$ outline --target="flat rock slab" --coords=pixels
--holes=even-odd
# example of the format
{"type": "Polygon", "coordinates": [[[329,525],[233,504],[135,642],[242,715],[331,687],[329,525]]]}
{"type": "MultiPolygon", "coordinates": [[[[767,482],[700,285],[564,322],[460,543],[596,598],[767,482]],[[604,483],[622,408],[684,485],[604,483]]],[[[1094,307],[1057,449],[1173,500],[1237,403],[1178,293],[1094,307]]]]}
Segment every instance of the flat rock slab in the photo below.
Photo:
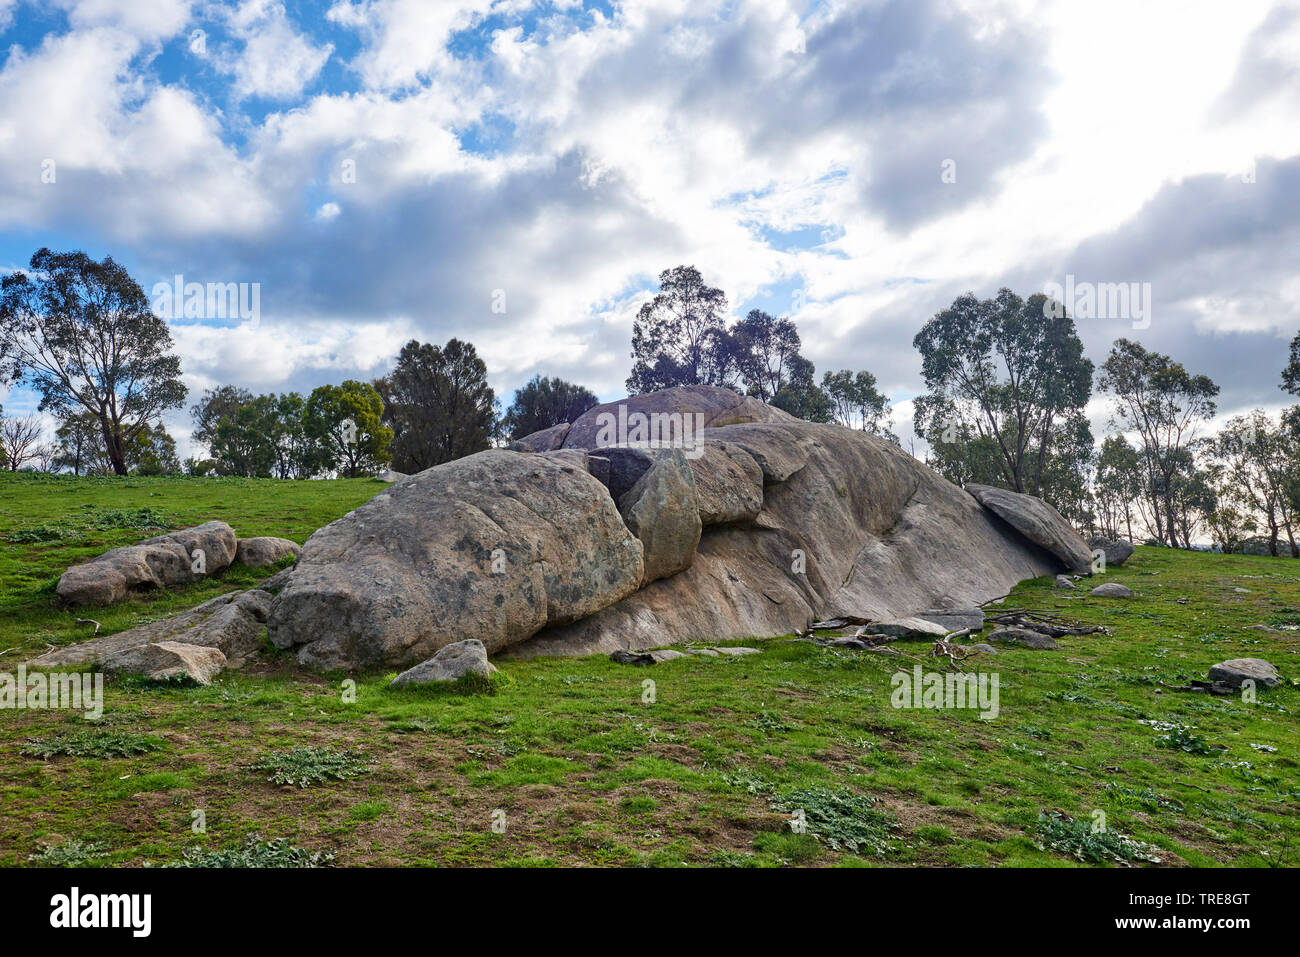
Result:
{"type": "Polygon", "coordinates": [[[1085,541],[1051,506],[1038,497],[978,484],[969,484],[964,487],[980,504],[1008,523],[1028,540],[1049,552],[1063,562],[1068,571],[1082,574],[1090,572],[1092,567],[1092,553],[1085,541]]]}
{"type": "Polygon", "coordinates": [[[431,658],[401,673],[388,686],[394,688],[454,682],[470,674],[487,678],[498,670],[489,662],[486,648],[480,640],[469,639],[444,646],[431,658]]]}
{"type": "Polygon", "coordinates": [[[1211,666],[1207,675],[1211,682],[1220,682],[1239,689],[1245,680],[1253,680],[1257,686],[1269,688],[1278,686],[1281,682],[1281,677],[1276,667],[1264,659],[1254,658],[1238,658],[1224,661],[1211,666]]]}
{"type": "Polygon", "coordinates": [[[950,632],[946,627],[921,617],[903,618],[872,622],[866,628],[871,635],[883,635],[901,639],[924,639],[935,640],[944,638],[950,632]]]}
{"type": "Polygon", "coordinates": [[[1095,597],[1122,598],[1134,597],[1134,592],[1125,586],[1114,582],[1108,582],[1097,586],[1090,591],[1090,595],[1095,597]]]}
{"type": "Polygon", "coordinates": [[[915,617],[931,622],[951,632],[967,629],[976,630],[983,629],[985,622],[985,614],[981,608],[975,607],[966,609],[938,609],[920,612],[915,617]]]}
{"type": "Polygon", "coordinates": [[[159,642],[217,648],[224,655],[223,667],[237,667],[264,647],[267,619],[273,598],[268,592],[255,589],[221,595],[168,619],[151,622],[116,634],[96,637],[84,642],[51,650],[28,662],[34,667],[63,667],[105,661],[123,652],[159,642]]]}
{"type": "Polygon", "coordinates": [[[736,656],[744,656],[762,653],[759,649],[750,647],[736,646],[734,647],[718,647],[714,649],[719,655],[736,656]]]}
{"type": "Polygon", "coordinates": [[[1059,646],[1052,637],[1032,630],[1016,626],[1011,626],[993,630],[988,637],[990,642],[1004,642],[1011,643],[1035,650],[1058,650],[1059,646]]]}
{"type": "Polygon", "coordinates": [[[208,575],[218,574],[230,566],[236,554],[237,540],[234,530],[224,522],[215,521],[152,538],[133,545],[112,549],[89,561],[69,568],[60,578],[56,592],[67,602],[78,605],[107,604],[121,600],[138,591],[157,589],[196,581],[208,575]]]}
{"type": "Polygon", "coordinates": [[[298,555],[301,546],[291,540],[271,536],[240,538],[237,544],[235,562],[250,567],[266,567],[277,563],[285,558],[298,555]]]}

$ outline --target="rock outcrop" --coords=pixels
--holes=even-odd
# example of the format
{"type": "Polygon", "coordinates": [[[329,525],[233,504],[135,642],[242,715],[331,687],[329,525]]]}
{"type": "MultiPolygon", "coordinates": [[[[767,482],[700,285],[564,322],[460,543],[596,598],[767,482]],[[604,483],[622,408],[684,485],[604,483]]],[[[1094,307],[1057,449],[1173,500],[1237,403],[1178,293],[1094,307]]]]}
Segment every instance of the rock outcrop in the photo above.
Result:
{"type": "Polygon", "coordinates": [[[69,568],[61,577],[57,586],[58,595],[71,604],[106,604],[124,599],[134,592],[156,589],[195,581],[207,575],[218,574],[228,568],[235,558],[237,542],[234,530],[225,522],[213,521],[195,527],[165,534],[133,545],[112,549],[89,561],[69,568]]]}
{"type": "MultiPolygon", "coordinates": [[[[596,407],[569,424],[400,479],[357,509],[310,536],[293,566],[267,581],[250,601],[267,602],[269,639],[315,670],[411,668],[457,642],[480,641],[486,653],[516,655],[640,652],[680,643],[769,637],[791,633],[818,619],[845,618],[868,622],[862,632],[934,639],[982,617],[978,607],[1029,576],[1090,569],[1091,555],[1081,538],[1042,500],[992,489],[966,493],[884,438],[834,425],[810,423],[728,390],[699,386],[672,389],[596,407]],[[654,442],[667,432],[678,448],[654,442]]],[[[196,640],[210,626],[183,616],[146,633],[148,642],[196,640]]],[[[242,643],[213,643],[231,660],[248,653],[242,643]]]]}

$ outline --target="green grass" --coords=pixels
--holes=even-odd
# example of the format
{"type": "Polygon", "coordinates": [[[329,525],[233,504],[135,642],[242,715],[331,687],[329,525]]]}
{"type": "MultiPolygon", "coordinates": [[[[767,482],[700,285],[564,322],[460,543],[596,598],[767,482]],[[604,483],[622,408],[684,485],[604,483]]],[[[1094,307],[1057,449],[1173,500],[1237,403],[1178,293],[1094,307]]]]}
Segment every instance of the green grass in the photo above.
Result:
{"type": "MultiPolygon", "coordinates": [[[[762,641],[763,654],[741,658],[692,656],[639,670],[603,658],[503,661],[491,688],[442,693],[387,689],[391,674],[358,677],[355,703],[345,703],[341,680],[299,673],[287,657],[273,657],[206,687],[109,681],[101,722],[53,711],[0,710],[0,866],[85,859],[109,865],[247,866],[254,863],[366,865],[833,866],[880,865],[1003,866],[1294,866],[1300,862],[1300,774],[1296,774],[1300,691],[1290,680],[1252,702],[1174,691],[1224,657],[1264,656],[1289,679],[1300,674],[1300,630],[1250,630],[1247,625],[1300,625],[1300,561],[1211,555],[1144,547],[1108,577],[1136,590],[1132,600],[1105,600],[1054,589],[1050,578],[1019,585],[1005,605],[1051,611],[1104,625],[1113,633],[1060,639],[1057,653],[1011,648],[976,665],[1000,676],[1000,716],[982,721],[974,711],[891,708],[891,674],[911,668],[926,646],[902,641],[883,652],[840,651],[792,641],[762,641]],[[368,773],[295,788],[249,768],[299,747],[369,756],[368,773]],[[643,704],[641,681],[656,680],[655,704],[643,704]],[[198,810],[207,820],[203,834],[191,830],[198,810]],[[148,740],[152,751],[111,746],[148,740]],[[34,740],[51,748],[21,753],[34,740]]],[[[77,480],[0,477],[0,653],[0,670],[51,641],[85,638],[43,583],[70,561],[154,533],[122,529],[85,540],[3,544],[22,530],[64,522],[91,536],[79,508],[157,509],[176,527],[221,516],[243,534],[277,534],[298,540],[383,487],[370,482],[216,482],[182,479],[77,480]]],[[[224,580],[95,612],[109,633],[256,580],[228,575],[224,580]]]]}

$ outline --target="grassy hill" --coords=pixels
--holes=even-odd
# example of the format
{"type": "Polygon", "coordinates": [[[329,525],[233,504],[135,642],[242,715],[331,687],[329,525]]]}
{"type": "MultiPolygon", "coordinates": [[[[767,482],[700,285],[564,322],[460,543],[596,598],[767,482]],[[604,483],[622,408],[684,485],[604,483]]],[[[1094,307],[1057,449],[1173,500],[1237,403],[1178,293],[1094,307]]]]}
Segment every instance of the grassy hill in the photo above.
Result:
{"type": "MultiPolygon", "coordinates": [[[[881,652],[840,651],[785,639],[756,643],[764,652],[741,658],[692,657],[641,669],[613,664],[603,657],[501,662],[502,676],[486,693],[389,692],[386,674],[357,679],[354,703],[342,678],[302,675],[282,656],[203,688],[121,681],[107,686],[105,716],[93,724],[69,712],[0,710],[0,865],[53,862],[230,864],[332,855],[335,864],[858,865],[1067,865],[1109,863],[1274,866],[1300,864],[1300,690],[1289,682],[1252,702],[1173,691],[1224,657],[1264,656],[1289,678],[1300,674],[1300,561],[1142,549],[1107,577],[1133,587],[1136,599],[1109,600],[1053,589],[1050,578],[1021,584],[1004,603],[1103,624],[1113,633],[1062,639],[1056,653],[1009,648],[974,665],[1000,677],[1000,715],[983,721],[974,710],[896,709],[889,703],[894,672],[937,669],[924,644],[900,642],[881,652]],[[269,760],[291,770],[345,775],[306,787],[272,783],[269,760]],[[236,853],[253,834],[287,842],[236,853]],[[802,812],[806,834],[788,826],[802,812]],[[200,810],[207,830],[191,830],[200,810]]],[[[0,475],[0,671],[46,646],[88,636],[58,604],[51,585],[67,563],[169,528],[221,517],[243,534],[275,534],[299,540],[384,487],[372,481],[304,482],[168,479],[85,479],[0,475]]],[[[177,592],[142,598],[94,614],[110,632],[171,612],[257,578],[247,570],[177,592]]]]}

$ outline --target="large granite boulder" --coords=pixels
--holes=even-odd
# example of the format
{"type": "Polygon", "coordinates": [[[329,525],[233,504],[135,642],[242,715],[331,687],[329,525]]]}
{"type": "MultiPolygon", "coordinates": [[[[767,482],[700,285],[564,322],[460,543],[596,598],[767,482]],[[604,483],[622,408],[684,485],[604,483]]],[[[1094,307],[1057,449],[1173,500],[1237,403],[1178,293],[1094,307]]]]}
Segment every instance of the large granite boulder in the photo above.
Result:
{"type": "Polygon", "coordinates": [[[642,544],[627,528],[606,488],[569,458],[548,453],[527,454],[496,448],[426,470],[398,484],[309,537],[287,584],[275,597],[269,621],[270,638],[280,648],[296,648],[302,664],[319,669],[407,667],[428,658],[445,645],[474,637],[492,653],[522,641],[543,628],[577,621],[629,595],[640,585],[643,574],[642,544]]]}
{"type": "Polygon", "coordinates": [[[213,521],[198,526],[151,538],[134,545],[112,549],[91,560],[68,569],[61,577],[57,586],[58,595],[71,604],[106,604],[124,599],[133,593],[187,583],[224,571],[235,558],[237,542],[234,530],[225,522],[213,521]]]}
{"type": "Polygon", "coordinates": [[[629,530],[642,542],[644,568],[641,585],[676,574],[691,566],[701,535],[702,525],[699,511],[694,473],[682,451],[678,449],[660,450],[656,461],[618,501],[620,512],[629,530]]]}
{"type": "Polygon", "coordinates": [[[964,487],[981,504],[1010,525],[1026,538],[1058,558],[1065,566],[1067,571],[1082,574],[1092,572],[1092,553],[1086,542],[1052,507],[1038,497],[984,485],[969,484],[964,487]]]}
{"type": "Polygon", "coordinates": [[[124,652],[154,643],[165,642],[215,648],[221,651],[228,666],[235,667],[264,648],[267,634],[266,623],[273,597],[268,591],[255,589],[224,594],[170,618],[147,623],[125,631],[50,650],[29,662],[34,667],[63,667],[105,662],[124,652]]]}

